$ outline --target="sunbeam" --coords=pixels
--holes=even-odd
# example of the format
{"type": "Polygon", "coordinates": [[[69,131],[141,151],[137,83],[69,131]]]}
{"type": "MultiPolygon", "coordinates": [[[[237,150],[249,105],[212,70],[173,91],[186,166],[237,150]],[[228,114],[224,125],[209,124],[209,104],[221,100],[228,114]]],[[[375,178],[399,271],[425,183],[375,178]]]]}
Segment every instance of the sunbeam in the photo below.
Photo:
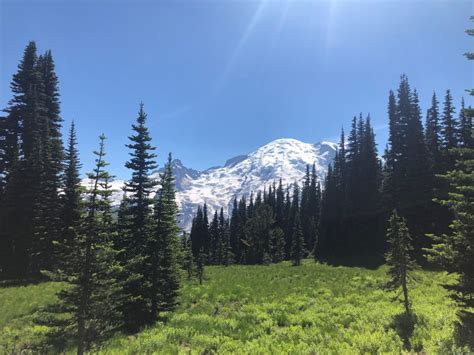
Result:
{"type": "Polygon", "coordinates": [[[229,74],[231,71],[237,58],[239,57],[240,53],[251,35],[262,14],[265,7],[269,0],[261,0],[258,5],[245,30],[239,40],[228,61],[222,74],[216,84],[214,89],[214,93],[217,94],[221,90],[225,83],[229,74]]]}

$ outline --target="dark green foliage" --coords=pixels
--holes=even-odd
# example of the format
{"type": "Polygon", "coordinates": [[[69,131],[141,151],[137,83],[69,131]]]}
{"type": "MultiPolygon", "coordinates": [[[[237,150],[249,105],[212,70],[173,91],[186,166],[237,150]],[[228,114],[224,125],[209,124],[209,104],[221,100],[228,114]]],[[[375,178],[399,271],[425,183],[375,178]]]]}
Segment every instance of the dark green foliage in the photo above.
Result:
{"type": "Polygon", "coordinates": [[[435,93],[433,93],[431,106],[427,112],[425,128],[425,143],[426,147],[431,170],[435,172],[439,172],[441,161],[440,153],[441,147],[440,125],[439,118],[439,104],[435,93]]]}
{"type": "Polygon", "coordinates": [[[59,260],[62,260],[62,253],[72,246],[76,238],[81,217],[82,207],[81,195],[84,189],[80,186],[81,181],[79,171],[81,165],[77,149],[77,143],[75,125],[72,121],[69,133],[68,142],[65,154],[63,181],[64,190],[61,199],[61,234],[58,243],[55,244],[55,251],[59,260]]]}
{"type": "Polygon", "coordinates": [[[286,198],[281,180],[278,186],[272,184],[262,192],[252,193],[248,199],[244,195],[240,200],[234,199],[230,220],[225,218],[223,208],[216,212],[209,226],[206,217],[207,206],[198,206],[197,211],[192,224],[191,235],[193,255],[196,262],[203,255],[208,256],[202,261],[209,264],[227,265],[231,263],[250,264],[267,264],[291,259],[292,248],[291,240],[294,233],[294,221],[297,214],[304,210],[306,218],[301,224],[301,231],[303,238],[303,246],[301,250],[301,258],[307,257],[308,253],[305,240],[304,229],[312,250],[316,246],[318,234],[316,229],[319,224],[321,191],[317,178],[314,164],[311,173],[309,165],[303,189],[303,202],[299,203],[300,190],[297,182],[293,186],[293,197],[286,189],[286,198]],[[299,206],[304,203],[304,208],[299,206]]]}
{"type": "Polygon", "coordinates": [[[151,312],[153,321],[157,319],[158,311],[170,311],[176,306],[180,283],[180,260],[181,254],[178,236],[179,230],[177,223],[177,217],[178,209],[175,197],[175,184],[171,164],[171,154],[169,154],[168,161],[165,167],[165,171],[160,177],[161,187],[159,191],[155,208],[155,225],[156,223],[154,238],[150,241],[149,248],[152,252],[151,265],[152,269],[151,312]]]}
{"type": "Polygon", "coordinates": [[[94,171],[88,175],[90,180],[90,186],[87,192],[85,214],[79,222],[75,221],[70,227],[69,234],[75,238],[65,241],[62,251],[64,259],[58,271],[52,274],[53,277],[69,285],[58,293],[59,302],[49,308],[47,313],[37,319],[40,324],[45,324],[49,326],[50,336],[57,342],[60,338],[64,338],[66,342],[72,340],[77,347],[77,353],[82,354],[91,350],[95,343],[105,338],[121,325],[121,316],[119,307],[122,300],[121,287],[117,280],[120,268],[116,260],[116,252],[113,247],[110,231],[104,227],[103,219],[109,203],[106,197],[109,193],[108,182],[112,179],[105,169],[107,165],[104,159],[104,136],[101,135],[99,151],[95,152],[96,160],[94,171]]]}
{"type": "Polygon", "coordinates": [[[194,260],[192,252],[191,241],[189,237],[186,233],[187,232],[183,232],[182,239],[182,266],[185,271],[186,270],[188,282],[192,279],[194,271],[194,260]]]}
{"type": "Polygon", "coordinates": [[[216,210],[213,217],[212,221],[209,227],[209,231],[210,245],[208,259],[208,264],[220,264],[221,255],[222,249],[220,236],[219,225],[219,219],[217,210],[216,210]]]}
{"type": "Polygon", "coordinates": [[[219,250],[218,254],[220,258],[219,257],[218,263],[220,263],[227,266],[227,265],[231,264],[233,259],[233,255],[230,243],[230,237],[229,224],[228,220],[224,216],[224,211],[222,207],[219,216],[219,239],[220,241],[218,245],[219,250]]]}
{"type": "Polygon", "coordinates": [[[287,204],[286,210],[287,214],[286,221],[287,227],[286,234],[287,232],[286,239],[286,246],[287,258],[291,259],[292,255],[292,251],[294,231],[294,227],[296,222],[296,218],[300,211],[300,190],[299,186],[297,182],[293,183],[293,189],[292,194],[290,200],[289,191],[287,195],[287,200],[286,204],[287,204]]]}
{"type": "Polygon", "coordinates": [[[453,105],[453,100],[449,89],[448,91],[447,89],[445,97],[443,110],[441,131],[442,137],[442,147],[444,151],[451,149],[457,146],[457,123],[454,116],[455,109],[453,105]]]}
{"type": "Polygon", "coordinates": [[[11,84],[13,96],[6,111],[8,115],[2,120],[0,134],[0,163],[2,167],[0,192],[3,196],[0,208],[0,223],[2,250],[6,250],[1,267],[4,277],[24,277],[28,276],[39,277],[41,269],[52,269],[56,259],[53,252],[54,243],[60,238],[60,208],[58,192],[60,187],[60,175],[62,167],[63,151],[60,132],[61,124],[57,83],[52,56],[49,51],[37,58],[35,42],[30,42],[25,49],[23,58],[18,67],[18,71],[13,77],[11,84]]]}
{"type": "MultiPolygon", "coordinates": [[[[333,164],[328,170],[322,200],[319,230],[320,237],[315,252],[315,257],[332,258],[345,258],[358,255],[375,259],[381,250],[381,198],[380,194],[381,176],[381,165],[378,158],[374,135],[369,116],[363,121],[361,114],[358,119],[354,116],[347,142],[347,149],[344,133],[342,132],[338,150],[333,164]]],[[[321,194],[318,190],[317,195],[321,194]]]]}
{"type": "Polygon", "coordinates": [[[389,244],[388,252],[385,254],[387,264],[389,265],[389,270],[390,280],[387,285],[388,289],[396,290],[402,287],[404,305],[406,313],[410,313],[410,309],[411,305],[409,300],[407,282],[409,278],[409,273],[415,268],[415,264],[410,257],[410,253],[413,249],[411,245],[411,238],[404,219],[398,216],[396,210],[394,210],[388,222],[389,226],[387,232],[387,240],[389,244]]]}
{"type": "Polygon", "coordinates": [[[383,192],[386,208],[385,212],[388,213],[388,208],[396,208],[399,213],[407,219],[407,223],[414,236],[414,251],[417,259],[422,260],[421,250],[430,244],[430,240],[424,236],[426,232],[435,228],[437,224],[442,224],[439,220],[439,214],[430,215],[424,212],[433,208],[432,200],[434,184],[433,169],[437,169],[439,154],[439,134],[437,106],[437,101],[435,95],[432,100],[432,106],[428,112],[426,132],[427,136],[425,137],[421,121],[421,111],[416,90],[411,89],[406,76],[402,75],[396,99],[391,92],[389,99],[389,113],[390,129],[389,146],[385,154],[386,162],[384,168],[383,192]]]}
{"type": "MultiPolygon", "coordinates": [[[[472,119],[474,112],[471,108],[465,110],[463,101],[460,120],[461,130],[461,147],[449,150],[450,155],[456,158],[455,168],[440,177],[449,185],[448,196],[438,201],[442,205],[447,207],[453,211],[455,217],[450,227],[450,232],[445,234],[431,236],[434,242],[432,248],[427,250],[429,259],[443,266],[448,272],[457,274],[457,281],[453,284],[444,286],[451,291],[451,296],[459,306],[461,322],[459,328],[460,341],[465,342],[474,348],[474,269],[473,265],[474,257],[474,148],[471,144],[474,137],[474,131],[472,127],[472,119]]],[[[473,60],[474,56],[470,53],[465,53],[468,59],[473,60]]],[[[474,34],[473,30],[468,30],[469,35],[474,34]]],[[[474,96],[474,90],[469,90],[470,94],[474,96]]]]}
{"type": "Polygon", "coordinates": [[[474,148],[474,139],[472,134],[473,128],[474,130],[473,123],[473,113],[472,109],[465,109],[464,99],[462,99],[461,107],[459,115],[459,144],[461,147],[474,148]]]}
{"type": "Polygon", "coordinates": [[[429,259],[442,265],[449,272],[459,274],[457,282],[446,287],[452,291],[452,297],[458,304],[461,310],[461,318],[469,324],[474,324],[474,270],[473,266],[474,252],[474,148],[459,148],[454,151],[458,158],[455,169],[442,176],[450,185],[448,197],[444,200],[438,201],[443,205],[448,207],[454,212],[455,218],[450,226],[450,233],[432,237],[435,245],[429,250],[429,259]]]}
{"type": "Polygon", "coordinates": [[[271,207],[265,204],[260,204],[256,208],[253,216],[247,220],[245,227],[245,233],[246,239],[243,241],[246,248],[246,256],[245,263],[253,264],[266,263],[268,264],[272,259],[273,245],[272,246],[273,238],[273,228],[275,223],[273,211],[272,211],[271,207]]]}
{"type": "Polygon", "coordinates": [[[317,243],[317,229],[319,224],[320,208],[319,204],[320,202],[320,193],[319,186],[315,172],[315,167],[313,164],[313,170],[311,174],[309,164],[307,167],[306,174],[302,190],[301,203],[301,215],[304,222],[302,225],[305,244],[308,251],[314,251],[317,243]]]}
{"type": "Polygon", "coordinates": [[[204,253],[204,254],[208,255],[209,235],[209,227],[207,215],[207,207],[205,204],[204,207],[199,206],[195,217],[193,220],[191,232],[190,236],[192,243],[192,247],[193,255],[196,260],[198,259],[200,254],[204,253]]]}
{"type": "Polygon", "coordinates": [[[283,230],[279,227],[274,227],[276,228],[272,229],[271,242],[272,249],[271,252],[272,260],[275,264],[276,263],[283,261],[285,258],[285,243],[284,234],[283,230]]]}
{"type": "Polygon", "coordinates": [[[126,329],[130,331],[136,331],[142,326],[151,321],[151,304],[152,270],[151,266],[153,250],[149,249],[149,243],[154,240],[154,229],[151,209],[153,202],[150,195],[156,185],[156,181],[151,178],[150,174],[156,167],[154,149],[150,144],[151,138],[146,123],[147,116],[143,109],[143,103],[140,107],[136,123],[132,125],[133,135],[129,137],[130,143],[126,146],[131,150],[130,159],[125,166],[132,171],[132,177],[125,185],[124,191],[128,194],[126,202],[122,207],[126,211],[121,211],[120,229],[117,244],[120,248],[120,258],[125,269],[126,280],[124,280],[125,284],[126,301],[123,308],[126,329]]]}
{"type": "Polygon", "coordinates": [[[150,177],[150,173],[157,167],[155,160],[157,154],[151,153],[156,149],[150,145],[151,139],[148,129],[145,125],[147,116],[143,109],[143,104],[141,102],[136,124],[131,125],[135,134],[129,137],[131,143],[126,145],[131,151],[130,153],[131,159],[124,165],[132,171],[132,176],[125,186],[125,192],[129,193],[129,213],[130,215],[133,244],[138,245],[146,238],[151,212],[150,208],[153,203],[150,195],[157,183],[150,177]]]}
{"type": "Polygon", "coordinates": [[[304,256],[304,239],[301,227],[300,217],[297,211],[294,218],[293,227],[292,241],[291,250],[291,260],[294,266],[299,266],[304,256]]]}
{"type": "MultiPolygon", "coordinates": [[[[229,240],[230,248],[233,254],[234,260],[237,262],[241,259],[239,258],[240,252],[240,243],[239,239],[240,229],[240,222],[239,218],[238,209],[237,198],[234,198],[233,203],[233,207],[231,213],[230,219],[229,234],[229,240]]],[[[198,210],[199,213],[199,207],[198,210]]]]}
{"type": "Polygon", "coordinates": [[[196,274],[199,281],[199,284],[202,284],[204,277],[204,267],[206,255],[202,250],[198,253],[198,255],[196,259],[196,274]]]}
{"type": "Polygon", "coordinates": [[[30,260],[29,253],[32,247],[34,226],[33,222],[35,215],[33,206],[38,202],[38,192],[33,178],[40,176],[39,161],[39,155],[35,155],[33,146],[40,147],[39,130],[39,117],[41,93],[36,92],[42,88],[41,79],[36,66],[37,61],[36,46],[35,42],[30,42],[25,49],[23,57],[18,67],[18,72],[12,77],[11,88],[13,96],[6,111],[8,113],[4,140],[9,144],[5,148],[7,154],[4,158],[8,169],[4,197],[2,203],[0,229],[7,251],[3,268],[4,277],[24,277],[28,275],[30,260]]]}

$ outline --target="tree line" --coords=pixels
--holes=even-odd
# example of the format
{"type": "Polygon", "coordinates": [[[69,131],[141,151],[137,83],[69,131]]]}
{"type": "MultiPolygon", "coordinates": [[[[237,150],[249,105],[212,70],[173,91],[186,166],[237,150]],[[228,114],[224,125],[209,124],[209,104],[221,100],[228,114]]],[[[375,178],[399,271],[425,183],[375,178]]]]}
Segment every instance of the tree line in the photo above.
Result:
{"type": "Polygon", "coordinates": [[[407,220],[407,225],[413,235],[413,256],[423,263],[424,248],[430,248],[432,241],[426,234],[441,234],[446,232],[454,216],[449,209],[434,200],[447,197],[449,185],[436,176],[455,169],[456,159],[450,152],[454,148],[473,148],[472,125],[472,111],[465,108],[463,99],[456,119],[452,95],[448,89],[445,94],[442,111],[435,92],[423,126],[417,90],[411,90],[407,77],[402,74],[398,90],[389,92],[388,104],[389,138],[382,160],[379,156],[371,123],[370,115],[354,117],[347,137],[342,129],[339,145],[333,162],[329,165],[322,189],[313,165],[312,169],[308,166],[304,180],[294,182],[291,186],[271,185],[265,191],[235,199],[230,217],[227,221],[221,209],[219,218],[217,210],[210,223],[206,205],[199,207],[194,219],[190,236],[192,241],[194,255],[204,252],[210,264],[247,263],[264,263],[292,260],[297,264],[299,259],[311,255],[320,260],[330,259],[344,262],[356,259],[367,262],[372,260],[383,262],[387,244],[385,233],[389,216],[394,209],[407,220]],[[225,255],[224,259],[215,255],[225,255]]]}
{"type": "Polygon", "coordinates": [[[147,116],[141,103],[128,145],[130,157],[126,165],[132,174],[124,189],[125,196],[117,213],[112,209],[111,201],[113,176],[107,171],[105,136],[100,135],[93,171],[88,174],[88,186],[84,189],[80,176],[81,163],[77,149],[76,128],[73,121],[66,142],[62,143],[59,92],[53,58],[50,51],[38,56],[35,42],[29,42],[11,84],[13,95],[0,122],[0,275],[3,280],[53,280],[65,283],[65,287],[58,294],[58,302],[42,312],[34,321],[48,326],[48,332],[52,343],[59,347],[65,347],[68,339],[74,339],[80,354],[90,350],[94,343],[117,329],[133,332],[156,321],[162,313],[174,309],[177,303],[186,250],[180,242],[174,179],[171,168],[171,153],[163,172],[157,181],[150,174],[156,167],[156,155],[146,123],[147,116]]]}
{"type": "Polygon", "coordinates": [[[317,227],[319,223],[319,216],[321,188],[317,178],[314,164],[311,171],[307,166],[306,177],[301,187],[295,182],[291,193],[284,185],[280,179],[278,186],[274,182],[267,190],[257,192],[255,196],[251,194],[248,199],[244,196],[240,199],[234,198],[233,207],[230,217],[226,218],[223,209],[215,212],[210,223],[209,219],[207,205],[199,206],[193,221],[190,236],[193,254],[196,258],[203,253],[205,261],[209,264],[222,264],[227,265],[231,263],[256,264],[266,264],[291,259],[297,264],[305,257],[311,254],[317,242],[317,227]]]}

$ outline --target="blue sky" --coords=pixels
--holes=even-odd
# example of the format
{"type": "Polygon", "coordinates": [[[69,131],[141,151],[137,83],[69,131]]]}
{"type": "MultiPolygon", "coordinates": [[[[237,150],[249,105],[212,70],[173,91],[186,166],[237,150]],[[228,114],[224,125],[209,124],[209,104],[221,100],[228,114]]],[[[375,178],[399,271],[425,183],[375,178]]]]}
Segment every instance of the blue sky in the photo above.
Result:
{"type": "Polygon", "coordinates": [[[463,31],[471,25],[469,17],[473,12],[472,2],[467,0],[331,1],[269,0],[265,1],[145,0],[124,1],[98,0],[82,1],[0,0],[0,106],[4,107],[10,98],[9,83],[27,42],[34,39],[40,51],[52,49],[60,82],[62,113],[67,127],[73,118],[77,125],[81,157],[85,170],[90,169],[92,162],[91,152],[97,145],[97,137],[102,131],[108,136],[107,147],[111,171],[122,178],[129,175],[123,164],[128,158],[125,143],[142,99],[149,118],[149,125],[161,166],[169,151],[187,166],[200,169],[222,164],[230,157],[248,152],[276,138],[289,137],[308,142],[337,139],[341,126],[348,128],[351,118],[360,112],[371,114],[381,151],[386,141],[386,110],[388,90],[397,86],[400,74],[406,73],[413,87],[418,89],[424,112],[434,89],[441,97],[448,87],[453,91],[457,108],[464,89],[474,86],[472,66],[461,54],[472,48],[472,41],[463,31]]]}

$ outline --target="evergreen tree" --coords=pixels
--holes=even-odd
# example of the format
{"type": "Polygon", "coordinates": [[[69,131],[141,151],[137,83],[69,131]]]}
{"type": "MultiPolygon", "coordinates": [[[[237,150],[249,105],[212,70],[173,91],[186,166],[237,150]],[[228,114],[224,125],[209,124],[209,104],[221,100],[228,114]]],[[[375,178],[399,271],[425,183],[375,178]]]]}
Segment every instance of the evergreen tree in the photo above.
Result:
{"type": "Polygon", "coordinates": [[[383,184],[382,188],[384,201],[384,205],[388,207],[388,211],[391,208],[400,208],[397,196],[399,196],[400,184],[403,175],[401,167],[402,141],[400,123],[397,117],[397,105],[395,95],[393,91],[390,91],[389,95],[388,106],[389,130],[388,146],[387,147],[384,156],[385,162],[383,174],[383,184]]]}
{"type": "Polygon", "coordinates": [[[248,216],[247,205],[245,195],[240,200],[238,204],[237,215],[237,226],[236,235],[238,246],[238,250],[237,248],[238,253],[236,256],[236,261],[242,263],[246,263],[246,259],[247,245],[243,242],[247,239],[245,235],[246,231],[245,227],[247,222],[248,216]]]}
{"type": "Polygon", "coordinates": [[[280,178],[277,190],[276,189],[275,213],[276,225],[282,229],[282,231],[285,227],[285,196],[281,178],[280,178]]]}
{"type": "Polygon", "coordinates": [[[412,248],[410,243],[411,241],[410,235],[404,219],[398,216],[396,210],[394,210],[389,220],[389,227],[387,231],[387,238],[389,245],[389,249],[386,255],[386,261],[389,266],[389,270],[390,280],[386,286],[390,289],[399,289],[401,286],[403,293],[403,300],[406,313],[410,313],[410,305],[407,282],[408,280],[410,271],[416,266],[410,257],[410,252],[412,248]]]}
{"type": "Polygon", "coordinates": [[[64,189],[61,199],[61,213],[62,233],[59,245],[65,247],[72,245],[77,233],[77,228],[80,222],[82,206],[81,199],[82,188],[79,172],[81,165],[77,149],[77,142],[75,125],[72,121],[69,133],[68,142],[65,155],[64,172],[62,177],[64,189]]]}
{"type": "Polygon", "coordinates": [[[192,226],[191,230],[190,237],[192,244],[192,250],[194,258],[197,260],[199,256],[200,250],[204,248],[203,234],[203,211],[201,207],[202,206],[198,206],[197,212],[192,222],[192,226]]]}
{"type": "Polygon", "coordinates": [[[147,116],[141,103],[136,123],[132,125],[133,135],[129,137],[130,142],[127,146],[130,150],[131,159],[124,165],[133,172],[131,179],[125,183],[124,191],[129,194],[127,198],[127,226],[120,231],[118,244],[122,246],[121,257],[123,265],[126,269],[125,291],[127,295],[127,301],[124,305],[125,328],[130,331],[136,331],[151,320],[150,305],[151,273],[152,251],[147,247],[154,236],[151,206],[153,202],[150,196],[157,183],[150,176],[152,170],[156,168],[155,158],[156,154],[152,153],[156,148],[150,145],[151,139],[146,123],[147,116]]]}
{"type": "MultiPolygon", "coordinates": [[[[433,237],[434,244],[429,251],[428,259],[437,262],[443,266],[447,271],[459,275],[455,283],[444,286],[451,291],[451,296],[457,304],[460,310],[460,339],[467,342],[470,346],[474,348],[474,269],[472,265],[474,257],[474,147],[462,144],[462,147],[449,151],[457,158],[455,168],[441,177],[449,184],[449,192],[447,198],[437,201],[452,210],[455,217],[450,227],[451,232],[433,237]]],[[[471,121],[472,128],[473,109],[465,109],[464,113],[471,121]]],[[[471,52],[464,55],[470,60],[474,60],[474,56],[471,52]]],[[[470,35],[474,35],[474,29],[466,31],[470,35]]],[[[471,127],[471,138],[474,138],[474,132],[471,127]]],[[[470,89],[469,93],[474,96],[474,90],[470,89]]],[[[461,119],[461,128],[464,126],[461,119]]],[[[461,138],[461,143],[466,141],[461,138]]]]}
{"type": "Polygon", "coordinates": [[[36,239],[40,241],[40,249],[44,249],[40,254],[46,255],[44,265],[49,268],[53,267],[56,259],[49,250],[50,246],[61,239],[61,212],[58,193],[61,186],[61,176],[64,154],[61,131],[62,123],[62,119],[60,116],[60,108],[58,82],[51,50],[38,57],[36,66],[41,78],[42,90],[43,93],[41,106],[44,108],[43,115],[40,122],[41,129],[42,169],[43,178],[41,180],[43,186],[40,187],[39,207],[38,209],[41,213],[37,216],[36,239]]]}
{"type": "Polygon", "coordinates": [[[293,230],[291,250],[291,259],[294,266],[298,266],[301,264],[301,260],[304,256],[304,241],[302,232],[301,227],[299,213],[297,211],[294,219],[293,230]]]}
{"type": "Polygon", "coordinates": [[[431,169],[434,172],[439,172],[441,140],[440,132],[439,113],[439,104],[435,93],[433,93],[431,106],[428,110],[426,118],[425,131],[425,142],[431,169]]]}
{"type": "Polygon", "coordinates": [[[283,261],[285,258],[285,244],[284,233],[282,229],[281,228],[277,226],[277,227],[273,228],[271,232],[271,244],[272,248],[271,253],[273,262],[276,263],[283,261]]]}
{"type": "Polygon", "coordinates": [[[204,203],[203,210],[202,229],[201,231],[202,235],[201,237],[203,250],[202,252],[207,256],[205,260],[205,263],[207,263],[209,259],[210,244],[209,225],[208,212],[207,203],[204,203]]]}
{"type": "Polygon", "coordinates": [[[328,167],[327,173],[325,178],[324,189],[322,193],[321,208],[321,214],[319,232],[320,236],[317,247],[318,253],[320,255],[333,255],[335,250],[337,234],[337,224],[339,221],[338,216],[337,199],[337,188],[331,163],[328,167]]]}
{"type": "Polygon", "coordinates": [[[456,147],[458,142],[457,137],[457,123],[454,116],[455,109],[452,102],[453,100],[449,89],[448,91],[447,89],[445,97],[442,119],[442,125],[441,129],[442,137],[442,147],[445,151],[456,147]]]}
{"type": "Polygon", "coordinates": [[[112,246],[111,235],[103,227],[103,214],[108,202],[104,197],[108,193],[106,181],[112,179],[106,170],[104,143],[105,137],[101,134],[99,149],[96,154],[96,163],[93,172],[88,174],[90,181],[90,187],[87,192],[86,207],[86,213],[79,226],[70,226],[76,230],[75,238],[68,243],[67,253],[63,256],[65,260],[55,277],[70,285],[58,292],[58,302],[48,310],[52,316],[39,318],[37,322],[49,324],[51,332],[50,336],[56,340],[61,336],[74,340],[78,354],[83,354],[92,350],[92,346],[109,335],[121,325],[121,315],[119,310],[122,299],[121,286],[117,280],[120,268],[116,260],[116,253],[112,246]]]}
{"type": "Polygon", "coordinates": [[[219,263],[220,263],[226,266],[232,262],[232,253],[230,243],[230,236],[229,229],[228,220],[225,219],[224,214],[223,208],[221,208],[219,218],[219,240],[220,242],[218,246],[220,258],[219,263]]]}
{"type": "Polygon", "coordinates": [[[218,214],[216,210],[209,228],[210,248],[208,258],[208,264],[220,264],[220,252],[219,248],[220,242],[219,219],[218,214]]]}
{"type": "Polygon", "coordinates": [[[272,233],[275,220],[270,206],[261,203],[256,209],[253,216],[247,220],[245,227],[245,244],[247,248],[246,259],[246,263],[255,264],[267,263],[271,262],[271,257],[273,248],[272,241],[272,233]]]}
{"type": "Polygon", "coordinates": [[[437,262],[443,266],[448,272],[459,274],[456,284],[445,286],[452,292],[451,296],[459,304],[461,319],[472,326],[474,322],[474,280],[474,271],[472,265],[474,258],[474,188],[474,148],[457,148],[456,153],[458,157],[456,169],[449,172],[442,177],[449,183],[450,188],[448,198],[438,201],[443,205],[448,207],[454,212],[455,218],[450,226],[451,232],[437,236],[432,236],[435,244],[429,250],[429,260],[437,262]]]}
{"type": "Polygon", "coordinates": [[[311,177],[309,165],[306,165],[306,172],[303,184],[301,195],[301,210],[302,228],[305,245],[307,245],[309,250],[311,250],[311,248],[314,236],[314,227],[311,222],[313,219],[312,212],[310,204],[311,198],[311,177]]]}
{"type": "Polygon", "coordinates": [[[308,247],[313,253],[313,256],[316,257],[319,251],[317,251],[319,240],[319,231],[321,216],[321,199],[322,197],[320,184],[317,177],[315,164],[313,164],[312,168],[310,190],[310,198],[309,207],[312,212],[312,220],[308,223],[310,223],[310,233],[313,239],[308,247]]]}
{"type": "Polygon", "coordinates": [[[37,61],[36,46],[35,42],[30,42],[25,49],[23,57],[18,67],[18,72],[13,75],[11,86],[13,96],[6,111],[8,115],[6,125],[5,150],[4,163],[8,169],[1,210],[0,233],[7,250],[3,270],[5,276],[19,278],[31,275],[38,276],[39,271],[32,263],[30,255],[37,252],[33,249],[34,243],[33,237],[36,232],[37,216],[42,212],[40,202],[40,186],[44,187],[42,166],[41,123],[45,111],[43,105],[44,94],[41,76],[37,69],[37,61]]]}
{"type": "Polygon", "coordinates": [[[177,217],[178,209],[175,196],[175,185],[171,163],[172,159],[169,153],[168,161],[165,167],[165,171],[161,176],[161,188],[159,192],[155,210],[155,219],[156,225],[154,238],[149,245],[150,250],[152,250],[152,278],[151,307],[152,321],[156,320],[159,311],[170,311],[176,306],[180,283],[180,278],[179,259],[180,255],[178,234],[179,230],[177,223],[177,217]]]}
{"type": "Polygon", "coordinates": [[[25,49],[23,58],[18,67],[18,71],[13,77],[11,84],[13,95],[6,110],[8,116],[0,123],[0,165],[2,169],[0,176],[0,193],[3,197],[0,206],[0,239],[5,245],[6,254],[3,271],[13,277],[40,276],[40,269],[51,269],[56,260],[53,247],[61,238],[59,193],[63,154],[60,129],[61,123],[57,82],[52,56],[49,51],[37,58],[35,42],[30,42],[25,49]]]}
{"type": "Polygon", "coordinates": [[[288,191],[287,194],[287,207],[286,209],[287,215],[286,219],[287,227],[286,252],[287,258],[291,258],[292,248],[293,243],[292,239],[294,235],[294,228],[296,216],[300,214],[300,191],[298,183],[294,181],[292,194],[291,199],[288,191]]]}
{"type": "Polygon", "coordinates": [[[204,264],[206,256],[203,252],[201,249],[198,255],[196,263],[196,271],[197,277],[199,281],[199,283],[201,286],[204,278],[204,264]]]}
{"type": "Polygon", "coordinates": [[[474,148],[474,140],[472,132],[474,128],[473,125],[473,118],[472,109],[465,109],[464,99],[462,99],[460,112],[459,117],[459,142],[461,147],[474,148]]]}
{"type": "Polygon", "coordinates": [[[194,271],[194,260],[192,252],[191,241],[186,233],[187,232],[183,232],[182,241],[182,245],[183,265],[183,269],[186,271],[188,280],[189,281],[192,279],[194,271]]]}
{"type": "Polygon", "coordinates": [[[421,110],[419,105],[417,92],[411,90],[407,77],[402,75],[398,91],[398,95],[396,105],[392,94],[389,99],[390,141],[389,149],[386,154],[386,162],[383,187],[385,196],[385,200],[388,207],[395,208],[406,218],[407,222],[415,237],[414,244],[416,256],[421,259],[421,249],[429,245],[429,239],[425,237],[425,232],[433,227],[434,218],[423,211],[432,207],[432,190],[429,154],[427,152],[421,119],[421,110]]]}
{"type": "Polygon", "coordinates": [[[235,262],[240,262],[240,250],[239,233],[240,227],[239,222],[239,218],[237,198],[234,198],[233,203],[230,220],[229,233],[229,240],[230,248],[235,262]]]}

